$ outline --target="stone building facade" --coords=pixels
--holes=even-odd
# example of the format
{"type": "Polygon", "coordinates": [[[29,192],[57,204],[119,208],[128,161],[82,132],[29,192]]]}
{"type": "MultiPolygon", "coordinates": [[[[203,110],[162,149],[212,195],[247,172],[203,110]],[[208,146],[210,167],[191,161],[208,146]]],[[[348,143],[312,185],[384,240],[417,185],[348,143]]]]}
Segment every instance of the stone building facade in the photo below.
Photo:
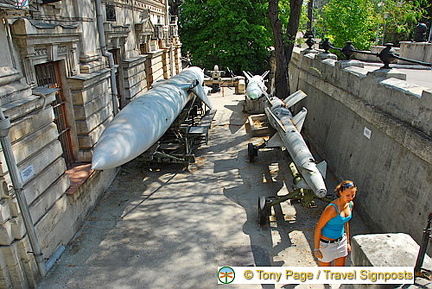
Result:
{"type": "MultiPolygon", "coordinates": [[[[85,216],[114,178],[118,170],[92,171],[90,167],[93,147],[107,124],[111,121],[117,110],[122,108],[134,98],[148,90],[153,82],[171,77],[181,71],[180,51],[181,45],[178,35],[176,15],[169,15],[169,0],[0,0],[0,104],[4,115],[12,124],[8,134],[22,183],[22,192],[25,197],[41,251],[44,265],[48,265],[63,246],[68,243],[81,225],[85,216]]],[[[41,274],[32,251],[32,247],[22,216],[22,208],[17,200],[3,150],[0,154],[0,288],[32,288],[41,274]]]]}

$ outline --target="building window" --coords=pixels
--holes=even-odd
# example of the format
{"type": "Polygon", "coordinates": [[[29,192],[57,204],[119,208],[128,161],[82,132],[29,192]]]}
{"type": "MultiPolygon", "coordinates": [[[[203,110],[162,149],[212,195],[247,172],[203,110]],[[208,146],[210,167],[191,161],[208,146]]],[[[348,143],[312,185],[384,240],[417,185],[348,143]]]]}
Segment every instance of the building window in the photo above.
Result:
{"type": "Polygon", "coordinates": [[[61,87],[61,82],[59,62],[48,62],[50,63],[41,64],[35,66],[36,77],[38,86],[52,88],[59,88],[56,94],[56,100],[52,103],[55,117],[54,121],[57,126],[58,131],[59,135],[59,140],[61,144],[63,151],[63,156],[65,160],[67,167],[70,167],[74,161],[72,149],[70,131],[70,127],[68,124],[66,114],[66,101],[63,95],[61,87]]]}

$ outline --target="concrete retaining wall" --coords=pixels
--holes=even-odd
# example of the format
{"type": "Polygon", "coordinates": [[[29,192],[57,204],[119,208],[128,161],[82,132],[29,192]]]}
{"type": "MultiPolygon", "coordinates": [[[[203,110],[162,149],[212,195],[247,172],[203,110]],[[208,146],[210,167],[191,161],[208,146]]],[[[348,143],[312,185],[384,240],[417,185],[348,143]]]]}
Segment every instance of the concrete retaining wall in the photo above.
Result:
{"type": "MultiPolygon", "coordinates": [[[[432,63],[432,43],[424,42],[420,42],[402,41],[404,42],[400,42],[400,56],[406,58],[420,61],[430,63],[432,63]]],[[[410,62],[405,62],[401,61],[401,63],[408,63],[410,62]]]]}
{"type": "MultiPolygon", "coordinates": [[[[432,90],[416,86],[391,76],[399,77],[390,70],[379,70],[369,73],[360,66],[357,61],[337,61],[328,59],[320,60],[316,54],[305,54],[296,48],[290,66],[290,83],[292,92],[301,89],[309,96],[295,109],[300,109],[302,105],[307,107],[308,113],[304,127],[306,133],[320,150],[324,158],[329,162],[330,170],[334,172],[340,180],[347,179],[354,180],[360,189],[356,199],[356,210],[355,214],[369,223],[376,232],[401,232],[409,234],[419,243],[432,205],[430,194],[432,190],[432,106],[432,90]]],[[[430,247],[427,254],[432,255],[430,247]]]]}

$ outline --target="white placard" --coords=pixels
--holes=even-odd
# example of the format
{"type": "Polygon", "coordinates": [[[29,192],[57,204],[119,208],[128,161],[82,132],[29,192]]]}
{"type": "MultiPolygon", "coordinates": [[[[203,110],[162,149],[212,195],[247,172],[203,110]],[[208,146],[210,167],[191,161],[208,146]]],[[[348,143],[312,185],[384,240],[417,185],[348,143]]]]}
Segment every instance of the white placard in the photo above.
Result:
{"type": "Polygon", "coordinates": [[[366,138],[371,139],[371,135],[372,131],[369,129],[365,127],[364,129],[364,133],[363,133],[366,138]]]}
{"type": "Polygon", "coordinates": [[[21,176],[22,180],[24,183],[28,180],[35,174],[34,169],[32,165],[29,165],[29,166],[21,171],[21,176]]]}

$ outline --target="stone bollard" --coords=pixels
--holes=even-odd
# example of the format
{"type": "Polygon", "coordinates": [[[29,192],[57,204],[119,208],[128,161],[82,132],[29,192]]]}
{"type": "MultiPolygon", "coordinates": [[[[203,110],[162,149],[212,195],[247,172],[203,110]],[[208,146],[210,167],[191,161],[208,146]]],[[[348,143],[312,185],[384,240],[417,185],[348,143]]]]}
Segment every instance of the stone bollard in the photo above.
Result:
{"type": "MultiPolygon", "coordinates": [[[[414,267],[415,265],[420,246],[414,241],[410,235],[402,233],[390,233],[386,234],[370,234],[353,236],[351,244],[352,248],[351,257],[352,266],[396,267],[414,267]]],[[[402,288],[402,285],[383,285],[378,284],[374,285],[361,285],[345,286],[342,288],[365,288],[369,289],[382,288],[402,288]]],[[[403,286],[403,288],[432,288],[432,284],[427,282],[427,280],[419,278],[416,278],[414,285],[410,285],[409,287],[403,286]]],[[[423,268],[432,269],[432,259],[426,255],[423,265],[423,268]]]]}

